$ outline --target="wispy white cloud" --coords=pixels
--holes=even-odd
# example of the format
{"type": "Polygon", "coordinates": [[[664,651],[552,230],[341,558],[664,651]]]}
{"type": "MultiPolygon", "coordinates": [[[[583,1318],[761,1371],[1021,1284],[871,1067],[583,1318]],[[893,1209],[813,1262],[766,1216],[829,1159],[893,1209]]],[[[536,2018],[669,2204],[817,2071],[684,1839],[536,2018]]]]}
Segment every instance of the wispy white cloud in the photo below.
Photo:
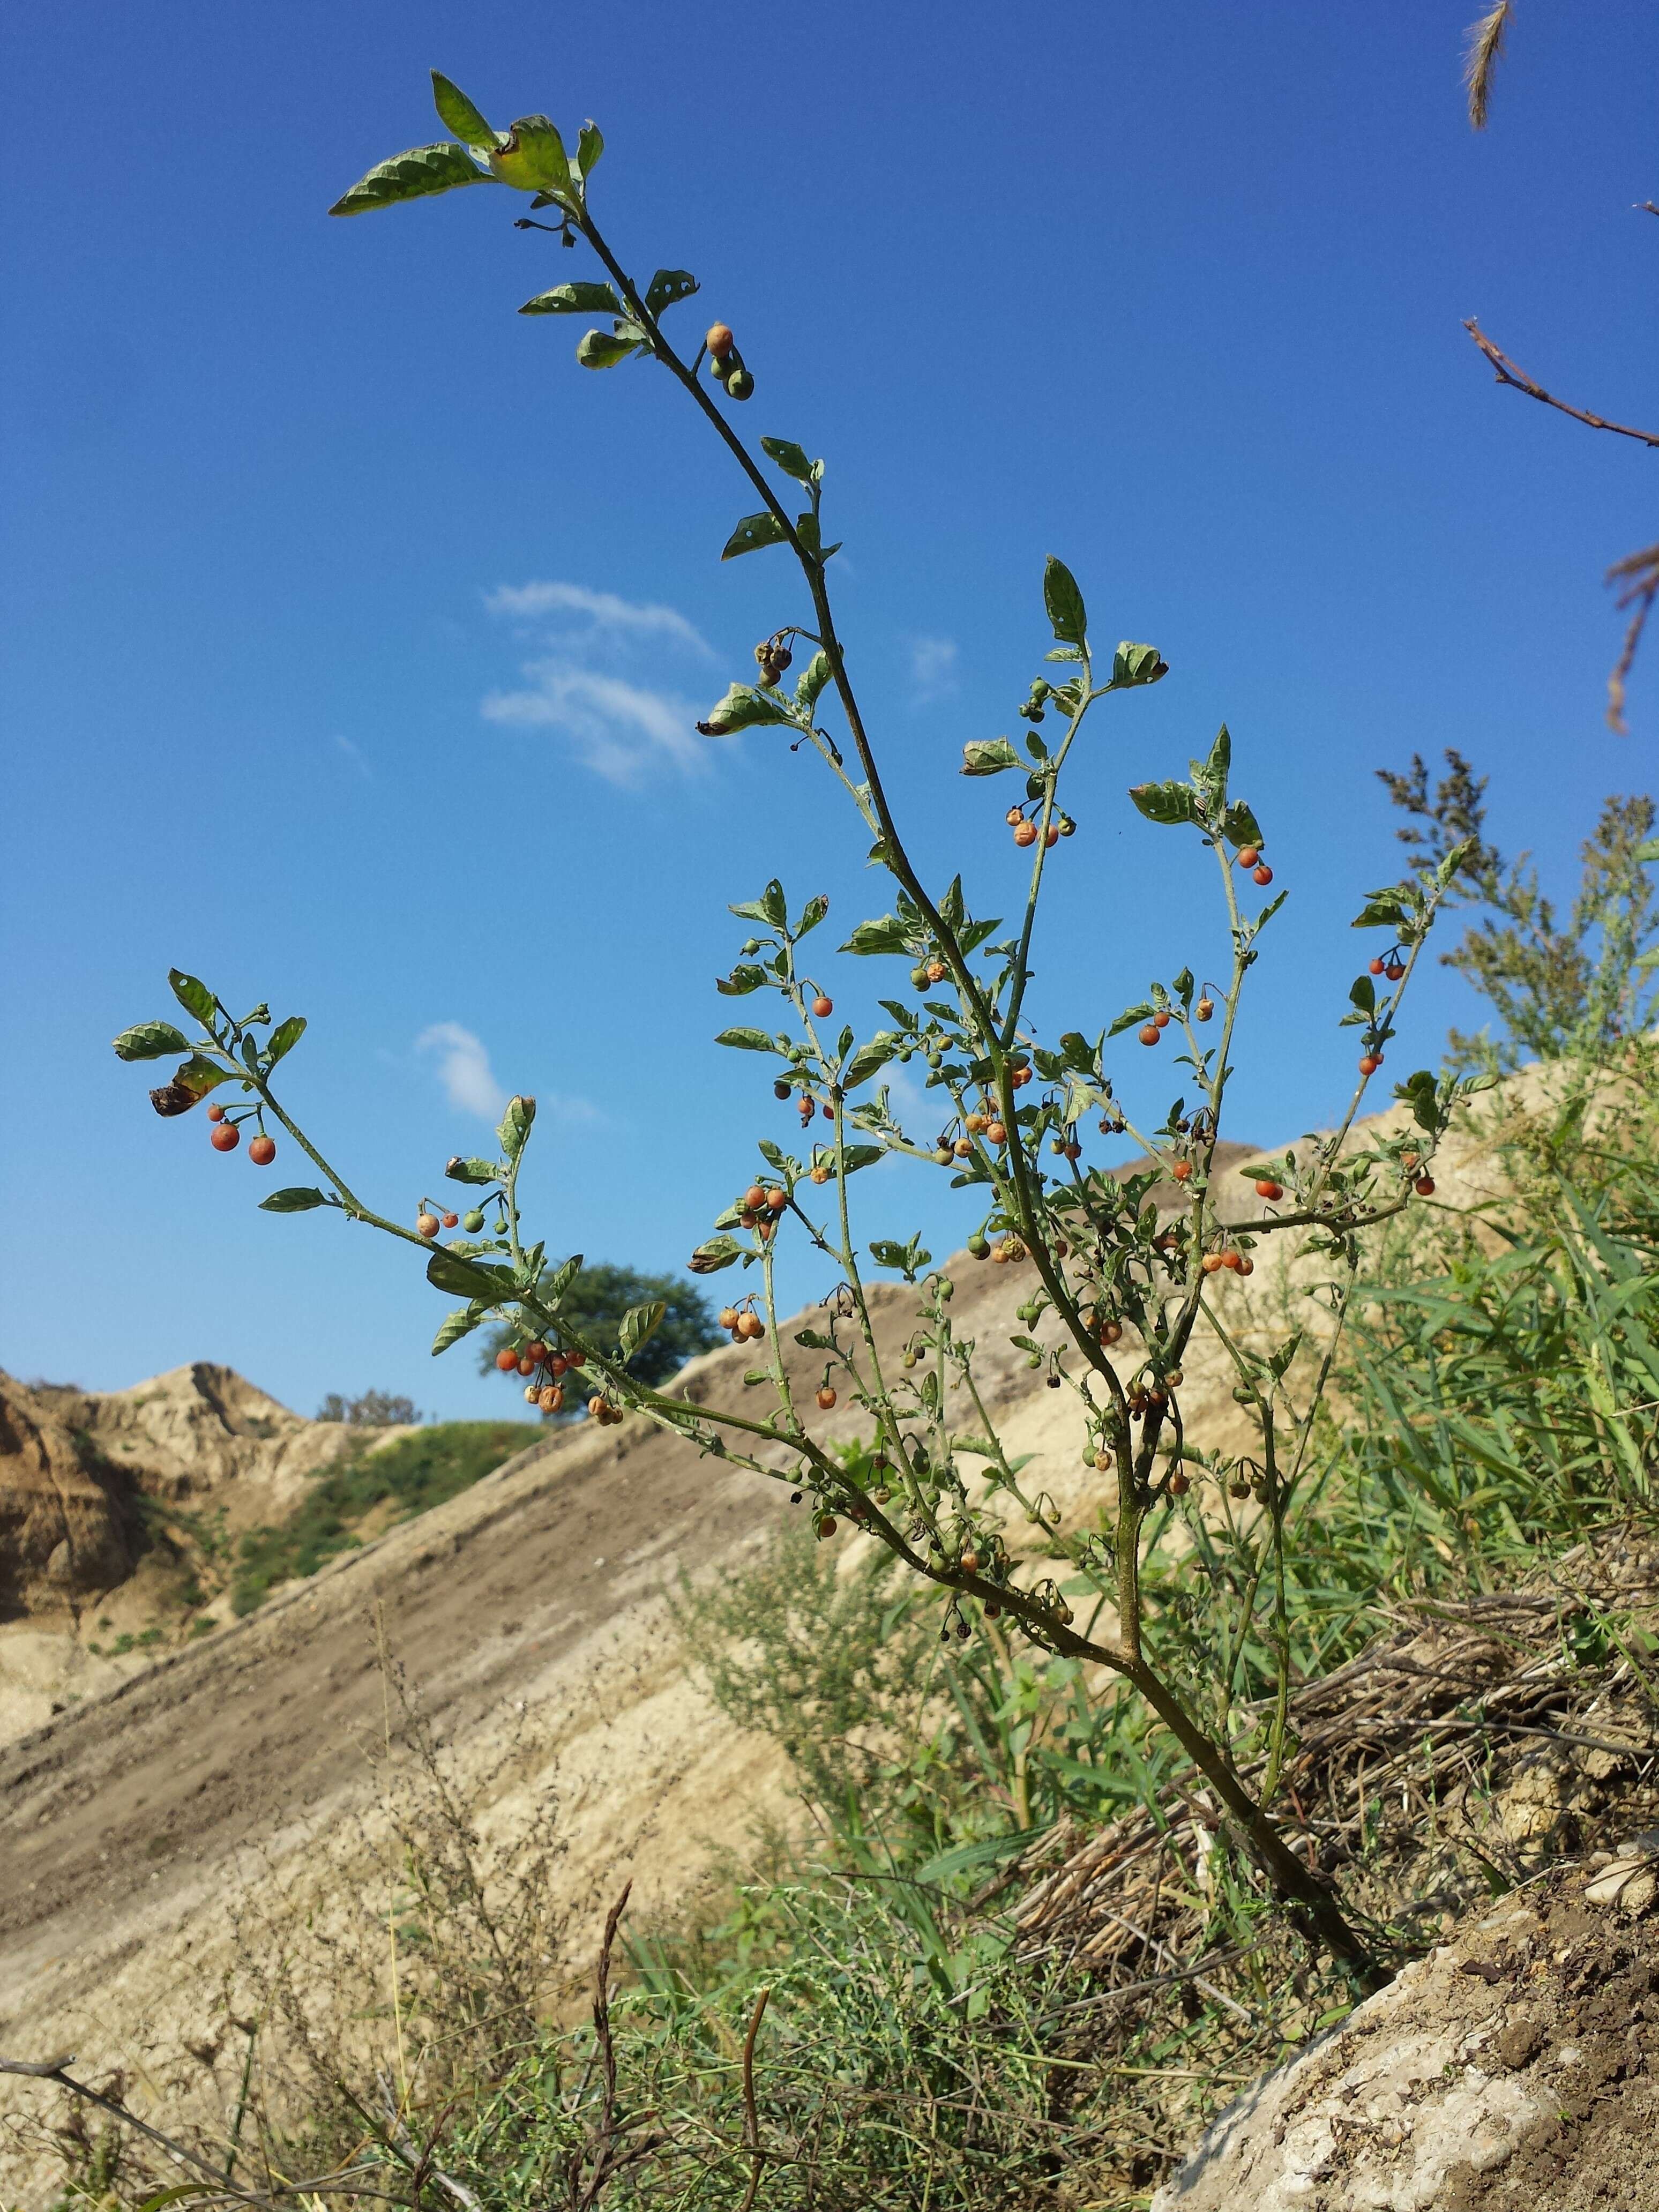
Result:
{"type": "Polygon", "coordinates": [[[361,749],[349,738],[337,733],[334,742],[337,749],[366,781],[374,781],[373,771],[361,749]]]}
{"type": "Polygon", "coordinates": [[[624,787],[642,783],[652,767],[666,762],[684,773],[696,774],[707,765],[707,741],[697,737],[694,726],[699,710],[689,701],[623,678],[581,668],[560,656],[526,664],[523,671],[532,688],[488,694],[480,708],[486,720],[520,729],[553,729],[570,739],[581,762],[610,781],[624,787]]]}
{"type": "Polygon", "coordinates": [[[495,1122],[506,1105],[506,1095],[495,1077],[486,1048],[477,1035],[455,1022],[441,1022],[428,1026],[416,1039],[416,1049],[438,1054],[438,1074],[451,1105],[458,1110],[495,1122]]]}
{"type": "Polygon", "coordinates": [[[957,688],[957,668],[958,648],[956,640],[938,636],[919,636],[911,641],[912,698],[916,705],[929,704],[952,695],[957,688]]]}
{"type": "Polygon", "coordinates": [[[563,581],[533,580],[520,586],[501,586],[486,594],[485,604],[489,612],[524,620],[537,620],[561,615],[585,617],[594,629],[619,634],[666,638],[690,647],[705,658],[713,658],[712,649],[688,619],[672,608],[655,603],[634,603],[614,594],[563,581]]]}
{"type": "Polygon", "coordinates": [[[708,766],[708,742],[696,734],[695,722],[705,710],[661,678],[662,656],[710,658],[711,650],[691,623],[674,609],[557,580],[498,586],[485,598],[488,609],[498,617],[535,626],[545,642],[544,653],[521,665],[522,687],[491,690],[480,703],[483,718],[502,727],[553,732],[567,741],[579,763],[616,786],[637,787],[664,770],[694,775],[708,766]]]}

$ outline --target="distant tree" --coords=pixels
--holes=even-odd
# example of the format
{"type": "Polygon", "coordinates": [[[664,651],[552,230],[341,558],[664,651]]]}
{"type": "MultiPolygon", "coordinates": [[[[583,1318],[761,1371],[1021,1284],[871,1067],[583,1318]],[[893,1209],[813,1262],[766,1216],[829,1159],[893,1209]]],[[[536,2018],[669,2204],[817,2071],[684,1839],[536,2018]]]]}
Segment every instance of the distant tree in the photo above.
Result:
{"type": "Polygon", "coordinates": [[[1394,804],[1413,818],[1397,832],[1423,868],[1432,869],[1452,847],[1463,844],[1468,852],[1449,896],[1486,909],[1441,963],[1457,970],[1492,1005],[1504,1034],[1449,1032],[1450,1059],[1457,1067],[1509,1070],[1525,1060],[1590,1056],[1652,1024],[1656,1010],[1653,971],[1659,963],[1659,910],[1651,866],[1659,857],[1654,799],[1646,795],[1611,796],[1604,800],[1595,830],[1581,848],[1582,874],[1578,893],[1564,917],[1542,893],[1528,854],[1510,863],[1485,837],[1485,779],[1454,749],[1447,749],[1447,773],[1434,784],[1420,755],[1406,772],[1377,771],[1394,804]]]}
{"type": "Polygon", "coordinates": [[[385,1426],[417,1425],[423,1418],[408,1396],[371,1389],[359,1397],[349,1400],[332,1391],[325,1397],[316,1417],[319,1421],[344,1423],[352,1425],[385,1426]]]}
{"type": "MultiPolygon", "coordinates": [[[[629,1363],[629,1372],[652,1388],[666,1381],[689,1359],[727,1340],[717,1322],[712,1301],[694,1285],[672,1274],[647,1274],[626,1267],[598,1264],[584,1267],[564,1293],[561,1310],[572,1328],[592,1343],[615,1344],[625,1312],[660,1300],[665,1309],[661,1324],[629,1363]]],[[[492,1330],[480,1348],[480,1370],[493,1372],[496,1353],[523,1334],[503,1327],[492,1330]]],[[[572,1413],[583,1412],[582,1401],[570,1407],[572,1413]]]]}

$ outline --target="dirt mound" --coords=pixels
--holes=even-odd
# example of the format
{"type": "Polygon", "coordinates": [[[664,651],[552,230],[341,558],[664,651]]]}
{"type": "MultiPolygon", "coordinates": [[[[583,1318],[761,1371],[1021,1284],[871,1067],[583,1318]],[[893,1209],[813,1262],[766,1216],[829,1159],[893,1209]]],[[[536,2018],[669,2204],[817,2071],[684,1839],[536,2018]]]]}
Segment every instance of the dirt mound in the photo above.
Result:
{"type": "Polygon", "coordinates": [[[1230,2107],[1152,2202],[1152,2212],[1653,2212],[1659,2207],[1659,1929],[1646,1914],[1659,1885],[1650,1837],[1615,1860],[1601,1852],[1586,1869],[1540,1879],[1488,1911],[1230,2107]]]}
{"type": "Polygon", "coordinates": [[[0,1375],[0,1619],[75,1609],[77,1603],[122,1582],[132,1571],[137,1534],[132,1488],[83,1446],[52,1400],[0,1375]]]}

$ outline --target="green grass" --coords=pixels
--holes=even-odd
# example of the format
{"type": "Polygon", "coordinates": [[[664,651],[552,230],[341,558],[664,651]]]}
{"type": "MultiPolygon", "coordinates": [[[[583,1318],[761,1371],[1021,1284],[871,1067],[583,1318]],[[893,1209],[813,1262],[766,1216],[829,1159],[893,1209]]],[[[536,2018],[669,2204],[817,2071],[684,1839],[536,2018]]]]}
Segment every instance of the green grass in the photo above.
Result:
{"type": "Polygon", "coordinates": [[[257,1608],[272,1588],[289,1580],[313,1575],[330,1558],[362,1542],[360,1526],[375,1510],[391,1502],[395,1520],[406,1520],[461,1492],[544,1433],[540,1425],[518,1422],[461,1422],[434,1425],[376,1452],[357,1454],[325,1473],[294,1515],[283,1525],[251,1529],[241,1540],[231,1597],[233,1611],[240,1617],[257,1608]]]}

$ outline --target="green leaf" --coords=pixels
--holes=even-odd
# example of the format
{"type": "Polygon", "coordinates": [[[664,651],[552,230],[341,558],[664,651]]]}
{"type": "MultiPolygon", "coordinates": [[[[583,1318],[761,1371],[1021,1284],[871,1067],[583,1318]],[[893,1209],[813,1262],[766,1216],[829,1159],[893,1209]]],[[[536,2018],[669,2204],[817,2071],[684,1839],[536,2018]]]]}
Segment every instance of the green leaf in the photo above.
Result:
{"type": "Polygon", "coordinates": [[[1222,818],[1222,834],[1228,842],[1238,848],[1252,845],[1259,846],[1262,841],[1261,830],[1251,808],[1241,799],[1229,804],[1222,818]]]}
{"type": "Polygon", "coordinates": [[[714,1041],[720,1045],[761,1052],[777,1053],[780,1048],[772,1036],[759,1028],[739,1026],[726,1029],[717,1035],[714,1041]]]}
{"type": "Polygon", "coordinates": [[[807,902],[802,912],[796,933],[798,938],[807,933],[824,919],[829,910],[829,898],[823,895],[814,895],[807,902]]]}
{"type": "Polygon", "coordinates": [[[1127,688],[1155,683],[1168,673],[1168,666],[1156,648],[1148,645],[1125,641],[1119,643],[1115,652],[1111,688],[1127,688]]]}
{"type": "Polygon", "coordinates": [[[211,1027],[216,1006],[214,995],[200,980],[172,968],[168,973],[169,984],[180,1004],[206,1026],[211,1027]]]}
{"type": "Polygon", "coordinates": [[[1351,926],[1358,928],[1382,927],[1397,927],[1411,918],[1407,902],[1397,890],[1389,889],[1368,894],[1365,905],[1351,926]]]}
{"type": "Polygon", "coordinates": [[[516,119],[510,126],[505,141],[491,149],[488,156],[492,172],[503,181],[520,190],[547,191],[562,197],[571,194],[573,182],[567,153],[556,126],[545,115],[535,114],[516,119]]]}
{"type": "Polygon", "coordinates": [[[1212,801],[1224,797],[1231,767],[1231,751],[1230,732],[1224,723],[1220,727],[1207,758],[1200,770],[1212,801]]]}
{"type": "Polygon", "coordinates": [[[701,1274],[718,1271],[734,1263],[742,1255],[743,1247],[730,1236],[718,1236],[696,1247],[689,1263],[691,1273],[701,1274]]]}
{"type": "Polygon", "coordinates": [[[316,1187],[287,1187],[271,1193],[260,1201],[260,1210],[287,1213],[313,1210],[333,1203],[326,1194],[316,1187]]]}
{"type": "Polygon", "coordinates": [[[854,1144],[844,1146],[841,1162],[846,1174],[851,1174],[876,1163],[884,1156],[883,1146],[867,1144],[854,1144]]]}
{"type": "Polygon", "coordinates": [[[738,523],[726,543],[721,556],[723,561],[786,540],[788,534],[783,523],[768,510],[745,517],[738,523]]]}
{"type": "Polygon", "coordinates": [[[849,1091],[860,1086],[891,1060],[904,1041],[894,1032],[882,1031],[858,1050],[842,1074],[843,1089],[849,1091]]]}
{"type": "Polygon", "coordinates": [[[721,700],[711,709],[708,720],[696,725],[701,734],[722,735],[747,727],[775,725],[794,726],[793,718],[787,707],[773,697],[751,686],[732,683],[721,700]]]}
{"type": "Polygon", "coordinates": [[[1082,595],[1069,569],[1059,559],[1049,556],[1045,565],[1043,588],[1045,606],[1056,640],[1081,648],[1086,638],[1086,616],[1082,595]]]}
{"type": "Polygon", "coordinates": [[[495,149],[499,137],[470,99],[448,78],[434,69],[431,71],[434,104],[441,118],[455,137],[466,144],[487,152],[495,149]]]}
{"type": "Polygon", "coordinates": [[[964,761],[961,774],[969,776],[987,776],[1021,765],[1020,757],[1012,742],[1006,737],[999,737],[994,739],[969,741],[963,746],[964,761]]]}
{"type": "Polygon", "coordinates": [[[517,1159],[522,1150],[535,1117],[537,1105],[533,1097],[515,1096],[509,1100],[496,1134],[505,1158],[510,1163],[517,1159]]]}
{"type": "Polygon", "coordinates": [[[1374,1012],[1376,1006],[1376,993],[1374,982],[1366,974],[1357,978],[1351,987],[1350,999],[1352,1005],[1367,1015],[1374,1012]]]}
{"type": "Polygon", "coordinates": [[[192,1091],[198,1099],[220,1085],[233,1079],[233,1072],[200,1054],[194,1054],[174,1072],[173,1083],[192,1091]]]}
{"type": "Polygon", "coordinates": [[[1133,1026],[1142,1024],[1150,1020],[1157,1010],[1151,1002],[1143,1002],[1127,1009],[1113,1022],[1108,1032],[1109,1037],[1115,1037],[1133,1026]]]}
{"type": "Polygon", "coordinates": [[[716,979],[716,991],[723,995],[747,995],[764,985],[769,979],[765,969],[757,965],[738,964],[728,977],[716,979]]]}
{"type": "Polygon", "coordinates": [[[431,1348],[432,1356],[438,1356],[478,1326],[487,1309],[479,1304],[470,1303],[452,1311],[440,1326],[434,1336],[431,1348]]]}
{"type": "Polygon", "coordinates": [[[149,1060],[190,1049],[188,1038],[173,1025],[162,1020],[139,1024],[126,1030],[112,1041],[113,1049],[123,1061],[149,1060]]]}
{"type": "Polygon", "coordinates": [[[1195,793],[1188,784],[1173,780],[1133,787],[1128,794],[1139,811],[1148,820],[1166,826],[1194,822],[1200,818],[1195,793]]]}
{"type": "Polygon", "coordinates": [[[860,922],[848,939],[840,949],[841,952],[865,955],[907,953],[910,949],[907,924],[891,915],[860,922]]]}
{"type": "Polygon", "coordinates": [[[512,1296],[516,1287],[510,1269],[463,1259],[441,1247],[431,1252],[426,1271],[427,1279],[436,1289],[493,1307],[512,1296]]]}
{"type": "Polygon", "coordinates": [[[645,305],[653,317],[659,317],[667,308],[696,294],[700,289],[698,282],[690,272],[682,270],[659,270],[654,274],[645,296],[645,305]]]}
{"type": "Polygon", "coordinates": [[[597,125],[590,119],[584,124],[579,136],[577,157],[584,181],[590,178],[604,152],[605,142],[597,125]]]}
{"type": "Polygon", "coordinates": [[[795,525],[795,535],[802,546],[822,561],[826,561],[840,550],[842,540],[826,547],[822,543],[819,520],[816,514],[809,511],[798,515],[795,525]]]}
{"type": "Polygon", "coordinates": [[[620,1327],[619,1343],[624,1362],[629,1360],[659,1328],[665,1314],[665,1302],[657,1301],[629,1309],[625,1312],[620,1327]]]}
{"type": "Polygon", "coordinates": [[[448,142],[412,149],[375,166],[328,210],[331,216],[352,216],[399,202],[446,191],[462,186],[494,181],[462,146],[448,142]]]}
{"type": "Polygon", "coordinates": [[[815,465],[799,445],[790,440],[763,436],[759,440],[763,449],[786,474],[797,481],[809,484],[816,481],[815,470],[821,468],[821,465],[815,465]]]}
{"type": "Polygon", "coordinates": [[[738,918],[764,922],[781,933],[787,927],[787,899],[780,880],[775,878],[769,881],[761,896],[757,900],[730,905],[727,910],[738,918]]]}
{"type": "Polygon", "coordinates": [[[618,364],[638,350],[640,343],[638,338],[605,333],[595,329],[586,332],[578,345],[576,357],[579,364],[593,370],[604,369],[618,364]]]}
{"type": "Polygon", "coordinates": [[[609,313],[620,318],[623,313],[622,304],[611,284],[603,282],[580,281],[561,284],[531,299],[518,312],[522,314],[609,313]]]}
{"type": "Polygon", "coordinates": [[[284,1020],[274,1031],[269,1042],[266,1055],[268,1066],[273,1066],[288,1054],[299,1041],[307,1028],[306,1018],[290,1017],[284,1020]]]}
{"type": "Polygon", "coordinates": [[[799,678],[796,689],[797,708],[810,713],[830,680],[832,672],[827,653],[818,649],[799,678]]]}
{"type": "Polygon", "coordinates": [[[491,1183],[501,1178],[504,1170],[501,1164],[475,1157],[454,1156],[447,1161],[444,1171],[447,1178],[470,1184],[481,1185],[491,1183]]]}

